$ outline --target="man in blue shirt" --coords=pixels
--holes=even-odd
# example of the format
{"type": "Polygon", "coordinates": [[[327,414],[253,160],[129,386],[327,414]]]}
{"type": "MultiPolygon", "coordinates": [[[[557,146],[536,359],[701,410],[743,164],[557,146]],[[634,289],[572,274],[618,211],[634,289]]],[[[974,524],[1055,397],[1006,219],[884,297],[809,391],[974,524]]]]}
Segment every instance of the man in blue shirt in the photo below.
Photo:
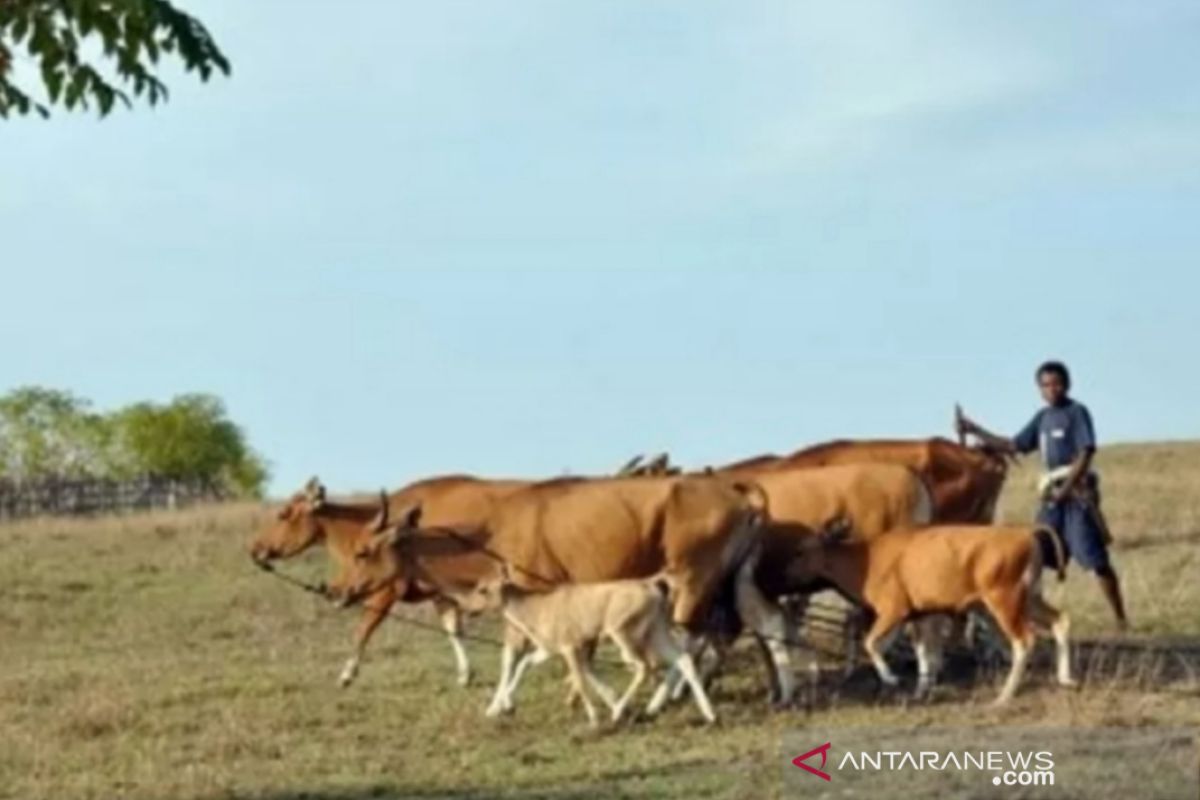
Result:
{"type": "Polygon", "coordinates": [[[1039,450],[1043,459],[1042,504],[1036,520],[1059,532],[1068,555],[1095,574],[1120,628],[1125,630],[1127,622],[1118,578],[1110,563],[1108,548],[1108,531],[1100,509],[1098,477],[1091,469],[1096,443],[1092,419],[1086,407],[1068,396],[1070,385],[1069,370],[1061,362],[1049,361],[1037,368],[1036,377],[1045,405],[1012,439],[994,434],[960,413],[957,423],[960,434],[973,434],[989,446],[1007,453],[1024,454],[1039,450]]]}

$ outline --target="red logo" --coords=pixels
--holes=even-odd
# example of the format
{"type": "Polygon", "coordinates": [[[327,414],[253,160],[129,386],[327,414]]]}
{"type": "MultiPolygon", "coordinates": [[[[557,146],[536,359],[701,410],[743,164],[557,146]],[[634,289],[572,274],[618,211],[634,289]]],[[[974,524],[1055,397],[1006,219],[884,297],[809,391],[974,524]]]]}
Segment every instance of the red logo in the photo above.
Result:
{"type": "Polygon", "coordinates": [[[797,767],[810,773],[826,781],[831,781],[831,776],[822,770],[826,766],[827,755],[832,743],[828,742],[816,748],[793,759],[792,764],[797,767]],[[820,769],[811,766],[803,762],[819,753],[821,758],[820,769]]]}

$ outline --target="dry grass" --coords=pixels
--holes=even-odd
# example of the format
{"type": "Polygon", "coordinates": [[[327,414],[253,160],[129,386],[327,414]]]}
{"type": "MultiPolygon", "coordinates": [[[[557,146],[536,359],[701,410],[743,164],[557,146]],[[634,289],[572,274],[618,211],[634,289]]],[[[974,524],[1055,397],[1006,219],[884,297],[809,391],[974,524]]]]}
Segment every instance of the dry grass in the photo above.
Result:
{"type": "MultiPolygon", "coordinates": [[[[532,674],[516,717],[494,722],[481,717],[494,667],[494,651],[478,643],[471,648],[484,681],[468,691],[453,687],[450,652],[438,635],[395,623],[382,632],[355,687],[339,691],[333,681],[346,651],[353,617],[256,572],[242,550],[264,513],[260,507],[240,506],[96,521],[39,521],[0,528],[0,758],[0,798],[231,798],[349,800],[383,797],[765,797],[779,795],[782,731],[804,725],[933,724],[1153,725],[1200,722],[1200,690],[1193,675],[1164,683],[1152,664],[1137,660],[1123,672],[1099,662],[1084,665],[1090,681],[1079,693],[1057,692],[1040,673],[1010,710],[987,710],[995,685],[948,687],[930,705],[912,706],[862,689],[824,696],[812,714],[764,712],[757,664],[741,663],[713,692],[722,723],[712,730],[696,725],[692,707],[675,708],[654,724],[636,724],[619,731],[587,732],[579,715],[562,707],[561,671],[551,667],[532,674]]],[[[1119,541],[1117,563],[1126,580],[1141,635],[1200,633],[1200,589],[1195,581],[1200,524],[1200,445],[1116,447],[1102,454],[1110,516],[1119,541]]],[[[1060,592],[1082,635],[1101,633],[1108,626],[1098,593],[1085,576],[1075,574],[1060,592]]],[[[1029,476],[1016,475],[1004,506],[1007,515],[1027,517],[1029,476]]],[[[295,567],[314,576],[324,567],[318,555],[295,567]]]]}

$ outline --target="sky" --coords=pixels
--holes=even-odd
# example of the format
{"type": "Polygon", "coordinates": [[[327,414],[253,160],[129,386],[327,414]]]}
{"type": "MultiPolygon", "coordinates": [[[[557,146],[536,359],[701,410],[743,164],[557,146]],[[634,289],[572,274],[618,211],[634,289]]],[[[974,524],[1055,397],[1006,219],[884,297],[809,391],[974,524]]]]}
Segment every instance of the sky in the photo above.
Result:
{"type": "Polygon", "coordinates": [[[218,394],[272,467],[271,492],[285,495],[315,473],[335,492],[390,487],[442,471],[525,477],[608,472],[636,452],[668,449],[680,463],[700,466],[838,437],[949,435],[953,403],[999,431],[1015,431],[1038,407],[1032,371],[1046,357],[1066,359],[1103,442],[1200,437],[1197,305],[1200,293],[1200,6],[1190,2],[687,2],[347,2],[186,0],[234,62],[233,76],[204,83],[170,72],[171,102],[155,109],[0,123],[0,391],[31,383],[68,389],[104,408],[198,390],[218,394]]]}

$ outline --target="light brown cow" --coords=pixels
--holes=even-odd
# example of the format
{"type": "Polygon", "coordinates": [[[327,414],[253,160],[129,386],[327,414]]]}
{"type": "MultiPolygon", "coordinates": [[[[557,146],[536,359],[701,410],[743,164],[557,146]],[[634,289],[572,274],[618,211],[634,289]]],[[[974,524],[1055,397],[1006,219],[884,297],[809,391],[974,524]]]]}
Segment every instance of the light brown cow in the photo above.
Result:
{"type": "MultiPolygon", "coordinates": [[[[736,607],[749,627],[767,643],[782,698],[790,698],[793,687],[783,613],[761,595],[748,574],[746,580],[732,580],[757,542],[766,507],[760,490],[718,476],[546,481],[518,491],[499,503],[480,530],[458,531],[455,536],[478,535],[495,563],[493,573],[505,562],[522,588],[541,592],[563,583],[584,583],[649,577],[665,569],[676,589],[672,610],[673,621],[697,634],[704,633],[709,609],[723,584],[734,582],[736,607]]],[[[422,532],[382,536],[360,554],[360,580],[347,595],[351,598],[365,596],[416,569],[436,580],[439,560],[422,558],[417,548],[426,546],[422,532]]],[[[501,679],[488,713],[500,713],[506,692],[511,692],[515,652],[507,646],[502,655],[501,679]]]]}
{"type": "MultiPolygon", "coordinates": [[[[1051,607],[1040,594],[1043,563],[1040,536],[1052,546],[1060,581],[1064,576],[1065,556],[1060,538],[1048,528],[1026,526],[947,525],[894,531],[867,541],[849,541],[846,525],[836,525],[807,540],[800,568],[801,578],[829,580],[843,593],[872,609],[876,615],[863,643],[883,683],[894,686],[898,682],[883,656],[890,638],[906,620],[937,613],[960,613],[981,604],[992,616],[1012,647],[1012,667],[996,703],[1001,705],[1011,699],[1023,676],[1036,629],[1053,634],[1057,645],[1057,676],[1059,684],[1072,687],[1067,615],[1051,607]]],[[[917,649],[921,679],[917,691],[926,690],[936,669],[928,662],[931,630],[922,629],[917,649]]]]}
{"type": "MultiPolygon", "coordinates": [[[[323,485],[314,477],[302,492],[297,493],[282,507],[250,546],[250,553],[255,562],[264,563],[295,556],[318,544],[325,545],[337,572],[330,585],[337,592],[353,573],[354,554],[372,536],[367,527],[379,512],[379,503],[339,503],[328,500],[323,485]]],[[[390,495],[387,505],[398,512],[420,503],[425,518],[431,525],[474,525],[484,519],[499,500],[529,483],[515,480],[484,480],[468,476],[444,476],[416,482],[390,495]]],[[[429,584],[411,580],[402,580],[383,586],[363,602],[364,612],[355,632],[353,650],[339,675],[339,683],[345,687],[355,679],[369,639],[396,602],[414,603],[432,600],[449,638],[456,660],[459,684],[466,685],[471,680],[470,664],[461,641],[462,619],[458,607],[444,599],[429,584]]]]}

